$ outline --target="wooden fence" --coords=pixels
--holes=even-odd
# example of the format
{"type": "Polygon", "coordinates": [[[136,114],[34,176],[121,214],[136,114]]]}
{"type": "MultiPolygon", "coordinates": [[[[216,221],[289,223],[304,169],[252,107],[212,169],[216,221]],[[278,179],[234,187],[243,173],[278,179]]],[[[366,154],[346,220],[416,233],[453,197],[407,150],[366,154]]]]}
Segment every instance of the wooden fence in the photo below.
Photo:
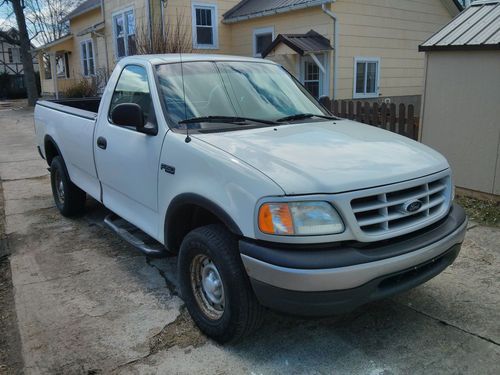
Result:
{"type": "Polygon", "coordinates": [[[408,137],[415,140],[418,140],[418,134],[419,118],[415,116],[413,105],[400,104],[397,107],[395,103],[388,104],[384,103],[380,104],[376,102],[371,103],[358,101],[344,100],[340,100],[331,101],[329,98],[325,97],[320,101],[330,112],[337,116],[357,121],[382,128],[408,137]]]}

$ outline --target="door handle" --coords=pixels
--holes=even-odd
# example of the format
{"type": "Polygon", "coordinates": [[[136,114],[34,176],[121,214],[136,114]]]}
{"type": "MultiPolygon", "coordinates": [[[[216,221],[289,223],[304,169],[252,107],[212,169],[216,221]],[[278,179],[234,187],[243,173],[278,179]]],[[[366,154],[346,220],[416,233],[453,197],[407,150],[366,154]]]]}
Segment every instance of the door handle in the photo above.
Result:
{"type": "Polygon", "coordinates": [[[107,145],[107,140],[103,137],[98,137],[97,142],[97,146],[102,149],[106,149],[107,145]]]}

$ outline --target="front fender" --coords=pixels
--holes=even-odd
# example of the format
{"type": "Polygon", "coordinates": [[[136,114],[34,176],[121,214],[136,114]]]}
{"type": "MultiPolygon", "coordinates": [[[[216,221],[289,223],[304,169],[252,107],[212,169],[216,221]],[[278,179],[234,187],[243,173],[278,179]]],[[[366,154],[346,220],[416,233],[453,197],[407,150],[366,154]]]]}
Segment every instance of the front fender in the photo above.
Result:
{"type": "MultiPolygon", "coordinates": [[[[161,157],[161,163],[175,168],[175,173],[161,171],[158,181],[158,199],[160,212],[164,212],[163,224],[174,218],[169,216],[168,212],[174,212],[173,207],[189,200],[198,205],[209,210],[216,216],[233,232],[244,237],[255,238],[254,217],[255,206],[260,198],[271,195],[281,196],[285,193],[279,186],[261,172],[226,152],[219,149],[193,136],[191,142],[185,143],[185,135],[169,131],[167,135],[163,147],[161,157]]],[[[165,238],[165,224],[160,229],[159,238],[165,238]]]]}

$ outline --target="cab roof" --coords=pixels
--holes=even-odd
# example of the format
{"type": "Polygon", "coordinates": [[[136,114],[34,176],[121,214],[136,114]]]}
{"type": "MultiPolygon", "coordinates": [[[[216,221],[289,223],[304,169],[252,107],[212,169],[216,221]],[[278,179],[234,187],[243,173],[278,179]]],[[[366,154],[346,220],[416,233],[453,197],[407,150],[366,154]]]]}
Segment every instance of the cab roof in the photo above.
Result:
{"type": "Polygon", "coordinates": [[[177,53],[173,54],[166,54],[144,55],[137,55],[126,57],[120,60],[121,63],[140,62],[144,63],[146,62],[155,65],[159,64],[184,62],[207,61],[229,61],[254,62],[263,63],[261,62],[277,64],[269,60],[265,60],[261,58],[255,58],[251,57],[213,54],[182,54],[177,53]]]}

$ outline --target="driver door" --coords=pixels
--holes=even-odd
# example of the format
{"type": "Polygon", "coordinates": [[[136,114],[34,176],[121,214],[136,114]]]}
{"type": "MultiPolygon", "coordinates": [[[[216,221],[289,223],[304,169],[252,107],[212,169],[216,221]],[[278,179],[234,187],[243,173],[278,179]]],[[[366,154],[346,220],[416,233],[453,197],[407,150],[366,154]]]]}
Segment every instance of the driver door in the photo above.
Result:
{"type": "Polygon", "coordinates": [[[150,89],[153,85],[150,81],[146,67],[139,65],[126,65],[121,72],[109,104],[109,112],[101,115],[100,121],[95,134],[95,158],[98,175],[102,185],[102,198],[104,205],[117,214],[155,238],[158,234],[158,199],[157,185],[159,166],[159,162],[163,139],[166,131],[162,126],[158,126],[155,106],[150,89]],[[115,125],[111,119],[111,113],[116,105],[124,103],[134,103],[140,106],[144,114],[145,122],[154,125],[159,129],[157,135],[149,135],[138,132],[135,128],[115,125]]]}

